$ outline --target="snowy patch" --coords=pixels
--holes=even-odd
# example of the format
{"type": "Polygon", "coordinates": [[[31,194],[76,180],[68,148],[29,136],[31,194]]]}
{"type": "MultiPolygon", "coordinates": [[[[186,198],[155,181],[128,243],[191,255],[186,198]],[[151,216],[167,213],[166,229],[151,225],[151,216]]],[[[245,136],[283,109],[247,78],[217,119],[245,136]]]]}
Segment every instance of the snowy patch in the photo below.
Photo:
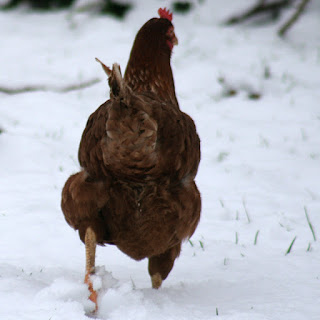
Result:
{"type": "MultiPolygon", "coordinates": [[[[99,293],[99,309],[96,318],[118,320],[143,319],[304,320],[318,320],[320,312],[320,246],[320,108],[320,36],[319,5],[314,0],[309,9],[283,40],[276,36],[277,25],[223,27],[220,23],[234,13],[246,7],[248,1],[216,1],[195,2],[195,9],[186,15],[175,15],[173,21],[180,46],[173,48],[172,65],[178,99],[182,110],[194,117],[202,143],[202,159],[197,180],[203,201],[201,222],[192,239],[185,243],[172,271],[160,290],[152,290],[145,260],[139,263],[130,259],[112,246],[97,248],[97,271],[92,283],[99,293]]],[[[0,86],[14,88],[43,85],[58,88],[97,78],[102,80],[86,89],[63,93],[48,91],[31,92],[12,95],[0,93],[0,178],[0,320],[89,319],[94,306],[88,299],[89,292],[84,282],[85,250],[76,233],[66,223],[60,209],[61,191],[66,179],[79,169],[77,151],[82,132],[90,114],[108,98],[107,79],[93,58],[98,57],[108,65],[117,61],[124,70],[136,32],[144,22],[156,15],[160,1],[137,2],[124,22],[105,16],[65,11],[53,13],[0,12],[1,58],[0,86]]]]}

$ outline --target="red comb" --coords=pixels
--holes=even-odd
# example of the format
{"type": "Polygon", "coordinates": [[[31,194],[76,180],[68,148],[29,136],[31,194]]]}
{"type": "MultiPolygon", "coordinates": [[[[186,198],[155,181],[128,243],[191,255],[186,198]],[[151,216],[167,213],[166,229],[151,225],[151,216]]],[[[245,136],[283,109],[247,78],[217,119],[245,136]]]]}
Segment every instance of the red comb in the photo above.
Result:
{"type": "Polygon", "coordinates": [[[163,8],[159,8],[158,13],[160,17],[160,18],[164,18],[170,20],[168,21],[172,21],[172,13],[168,12],[170,11],[165,8],[161,9],[163,8]]]}

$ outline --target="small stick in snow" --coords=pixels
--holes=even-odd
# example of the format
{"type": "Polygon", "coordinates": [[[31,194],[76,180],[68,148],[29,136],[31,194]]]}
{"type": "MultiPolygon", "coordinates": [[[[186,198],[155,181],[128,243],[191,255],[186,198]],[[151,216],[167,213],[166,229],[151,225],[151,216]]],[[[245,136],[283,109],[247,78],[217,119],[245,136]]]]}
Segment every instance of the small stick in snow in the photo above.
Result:
{"type": "Polygon", "coordinates": [[[244,12],[242,14],[236,15],[228,19],[225,23],[227,25],[231,25],[240,23],[247,20],[248,19],[255,16],[267,13],[269,13],[273,19],[279,16],[281,12],[281,10],[289,6],[292,2],[292,0],[274,0],[276,1],[271,1],[267,3],[264,3],[267,1],[260,1],[255,5],[244,12]]]}
{"type": "Polygon", "coordinates": [[[49,91],[53,92],[64,93],[72,91],[79,90],[89,87],[101,81],[100,79],[96,78],[77,84],[68,85],[64,87],[53,87],[42,85],[26,86],[18,88],[12,88],[0,86],[0,92],[3,93],[11,95],[24,93],[42,91],[49,91]]]}
{"type": "Polygon", "coordinates": [[[306,6],[310,0],[302,0],[297,9],[287,22],[279,29],[278,34],[281,37],[283,37],[288,30],[298,19],[301,15],[305,9],[306,6]]]}

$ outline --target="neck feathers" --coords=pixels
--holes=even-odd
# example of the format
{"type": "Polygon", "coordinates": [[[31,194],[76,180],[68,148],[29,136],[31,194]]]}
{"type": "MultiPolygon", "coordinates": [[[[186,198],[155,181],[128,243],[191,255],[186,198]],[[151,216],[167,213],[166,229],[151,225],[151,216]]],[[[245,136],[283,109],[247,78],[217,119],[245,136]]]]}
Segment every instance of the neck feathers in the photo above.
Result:
{"type": "Polygon", "coordinates": [[[135,45],[132,50],[125,74],[124,79],[126,83],[133,91],[141,93],[151,92],[158,96],[162,100],[178,106],[178,104],[175,93],[175,89],[172,71],[170,63],[171,53],[169,47],[153,49],[149,47],[144,50],[139,50],[135,45]]]}

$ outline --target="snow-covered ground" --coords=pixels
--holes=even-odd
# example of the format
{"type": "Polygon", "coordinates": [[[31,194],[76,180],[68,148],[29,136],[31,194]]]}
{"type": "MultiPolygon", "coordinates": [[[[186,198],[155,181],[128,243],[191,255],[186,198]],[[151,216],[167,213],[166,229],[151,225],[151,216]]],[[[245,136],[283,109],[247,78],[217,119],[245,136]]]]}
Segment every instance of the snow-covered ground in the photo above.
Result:
{"type": "MultiPolygon", "coordinates": [[[[248,6],[253,1],[207,0],[188,15],[176,15],[173,20],[179,41],[172,59],[177,94],[182,110],[194,117],[202,142],[202,160],[197,180],[203,199],[202,220],[191,241],[184,244],[182,253],[169,277],[159,291],[151,290],[146,261],[135,262],[113,247],[97,248],[98,275],[95,284],[100,287],[98,318],[111,320],[150,319],[305,320],[320,320],[320,127],[320,4],[313,0],[307,12],[283,40],[275,36],[278,25],[272,24],[252,28],[248,24],[226,28],[220,23],[235,12],[248,6]],[[315,241],[307,220],[306,210],[318,241],[315,241]],[[237,91],[236,95],[226,97],[227,88],[237,91]],[[260,99],[250,99],[249,94],[261,94],[260,99]],[[295,237],[290,254],[285,254],[295,237]],[[220,84],[218,78],[225,80],[225,85],[220,84]]],[[[0,94],[0,200],[0,320],[39,320],[86,319],[92,306],[87,300],[88,292],[84,283],[84,247],[77,235],[66,223],[60,209],[60,192],[67,177],[78,170],[77,149],[87,118],[108,96],[105,75],[93,58],[97,57],[109,65],[118,61],[124,70],[135,34],[142,24],[155,15],[159,6],[169,2],[140,1],[123,23],[107,16],[65,11],[48,14],[26,13],[22,10],[0,14],[0,87],[16,88],[29,85],[43,85],[53,88],[59,88],[99,77],[102,81],[87,89],[64,93],[49,91],[10,95],[0,94]]]]}

